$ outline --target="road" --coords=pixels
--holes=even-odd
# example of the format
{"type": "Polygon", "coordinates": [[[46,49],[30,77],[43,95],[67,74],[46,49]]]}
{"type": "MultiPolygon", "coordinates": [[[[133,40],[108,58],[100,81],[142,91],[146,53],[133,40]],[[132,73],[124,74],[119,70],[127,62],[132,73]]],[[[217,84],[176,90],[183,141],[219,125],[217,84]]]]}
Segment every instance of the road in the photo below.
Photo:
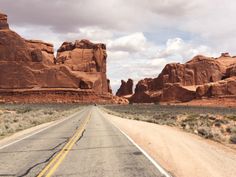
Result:
{"type": "Polygon", "coordinates": [[[93,106],[89,106],[76,114],[74,116],[31,136],[27,137],[8,146],[0,147],[0,176],[16,176],[21,177],[28,176],[32,177],[37,176],[62,176],[66,177],[70,176],[81,177],[161,177],[163,176],[153,163],[130,141],[113,125],[97,107],[93,106]]]}

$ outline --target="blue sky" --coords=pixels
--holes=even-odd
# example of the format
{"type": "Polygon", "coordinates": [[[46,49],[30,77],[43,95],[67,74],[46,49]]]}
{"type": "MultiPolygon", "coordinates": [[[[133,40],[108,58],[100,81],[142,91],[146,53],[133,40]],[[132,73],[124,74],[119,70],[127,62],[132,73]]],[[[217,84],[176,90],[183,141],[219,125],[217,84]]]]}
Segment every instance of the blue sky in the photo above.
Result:
{"type": "Polygon", "coordinates": [[[107,44],[108,54],[108,74],[114,91],[118,88],[121,79],[128,80],[126,79],[131,78],[137,81],[145,77],[156,77],[167,63],[174,62],[184,62],[191,59],[194,55],[201,54],[211,56],[219,56],[221,52],[229,52],[233,55],[236,55],[236,25],[235,16],[236,1],[232,0],[223,1],[219,0],[133,0],[63,0],[16,0],[0,0],[0,10],[8,15],[11,28],[27,39],[40,39],[54,44],[56,51],[63,41],[73,41],[77,39],[88,39],[94,42],[103,42],[107,44]]]}

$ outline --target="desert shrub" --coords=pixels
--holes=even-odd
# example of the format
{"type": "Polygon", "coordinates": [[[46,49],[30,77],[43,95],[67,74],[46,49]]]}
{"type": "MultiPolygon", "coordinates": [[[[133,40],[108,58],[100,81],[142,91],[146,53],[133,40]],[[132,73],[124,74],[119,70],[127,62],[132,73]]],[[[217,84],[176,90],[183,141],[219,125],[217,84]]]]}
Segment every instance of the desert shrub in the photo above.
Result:
{"type": "Polygon", "coordinates": [[[236,133],[232,135],[231,134],[230,141],[231,143],[236,144],[236,133]]]}
{"type": "Polygon", "coordinates": [[[221,141],[221,137],[219,133],[215,133],[211,136],[214,136],[212,138],[217,141],[221,141]]]}
{"type": "Polygon", "coordinates": [[[33,110],[32,109],[31,107],[23,107],[25,108],[17,109],[16,113],[18,114],[22,114],[27,113],[33,110]]]}
{"type": "Polygon", "coordinates": [[[192,114],[188,115],[187,119],[190,120],[194,120],[198,118],[200,116],[197,114],[192,114]]]}
{"type": "Polygon", "coordinates": [[[154,119],[161,119],[163,117],[159,114],[156,114],[151,117],[154,119]]]}
{"type": "Polygon", "coordinates": [[[236,115],[228,115],[227,117],[228,119],[236,121],[236,115]]]}
{"type": "Polygon", "coordinates": [[[229,127],[227,127],[226,130],[227,133],[231,133],[231,128],[229,127]]]}
{"type": "Polygon", "coordinates": [[[55,113],[53,110],[45,110],[43,113],[45,114],[52,115],[55,113]]]}
{"type": "Polygon", "coordinates": [[[216,122],[213,124],[217,127],[221,127],[221,122],[216,122]]]}
{"type": "Polygon", "coordinates": [[[197,130],[199,135],[205,138],[213,138],[213,136],[210,128],[208,127],[199,127],[197,130]]]}
{"type": "Polygon", "coordinates": [[[236,126],[232,126],[231,128],[230,126],[230,131],[231,133],[235,133],[236,135],[236,126]]]}

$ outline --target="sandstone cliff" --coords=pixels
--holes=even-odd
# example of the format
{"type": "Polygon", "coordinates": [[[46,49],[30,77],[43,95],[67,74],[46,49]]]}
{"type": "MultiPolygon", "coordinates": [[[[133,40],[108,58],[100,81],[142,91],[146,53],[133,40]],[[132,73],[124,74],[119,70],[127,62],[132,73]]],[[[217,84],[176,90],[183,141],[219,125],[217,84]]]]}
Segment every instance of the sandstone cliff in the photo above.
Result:
{"type": "Polygon", "coordinates": [[[236,95],[236,84],[235,86],[236,78],[233,76],[236,76],[236,58],[231,56],[227,53],[223,53],[219,58],[212,58],[199,55],[184,64],[176,63],[167,64],[157,78],[147,78],[140,81],[138,83],[136,86],[134,95],[130,99],[131,102],[143,103],[147,103],[165,101],[183,102],[190,101],[197,98],[209,97],[228,96],[236,95]]]}
{"type": "Polygon", "coordinates": [[[133,81],[132,79],[128,79],[128,81],[126,82],[123,80],[121,80],[121,85],[119,89],[117,90],[116,95],[117,96],[123,96],[132,95],[133,93],[133,81]]]}
{"type": "MultiPolygon", "coordinates": [[[[111,91],[106,74],[106,59],[107,57],[105,44],[95,44],[87,40],[76,40],[75,43],[65,42],[62,45],[58,50],[57,57],[54,56],[54,52],[53,45],[39,40],[26,40],[10,29],[7,20],[7,16],[4,14],[0,14],[0,94],[0,100],[9,100],[14,101],[14,98],[23,94],[27,95],[31,97],[35,94],[34,102],[41,102],[40,97],[35,96],[39,94],[41,89],[46,96],[47,93],[59,95],[57,100],[53,95],[53,99],[59,101],[66,101],[68,95],[74,95],[74,97],[69,100],[71,101],[95,102],[101,100],[110,102],[112,99],[111,91]],[[63,96],[66,97],[62,99],[63,96]]],[[[23,102],[28,99],[22,97],[18,102],[23,102]]],[[[32,98],[27,101],[33,100],[32,98]]]]}

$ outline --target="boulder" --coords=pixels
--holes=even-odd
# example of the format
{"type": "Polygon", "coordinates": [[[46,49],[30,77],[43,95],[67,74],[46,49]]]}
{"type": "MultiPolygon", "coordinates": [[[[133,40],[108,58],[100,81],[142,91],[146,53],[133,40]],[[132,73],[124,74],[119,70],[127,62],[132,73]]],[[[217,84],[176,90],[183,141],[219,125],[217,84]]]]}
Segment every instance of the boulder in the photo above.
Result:
{"type": "Polygon", "coordinates": [[[133,81],[132,79],[128,79],[128,81],[126,82],[123,80],[121,80],[121,85],[119,89],[117,90],[116,95],[117,96],[121,96],[132,95],[133,93],[133,81]]]}

